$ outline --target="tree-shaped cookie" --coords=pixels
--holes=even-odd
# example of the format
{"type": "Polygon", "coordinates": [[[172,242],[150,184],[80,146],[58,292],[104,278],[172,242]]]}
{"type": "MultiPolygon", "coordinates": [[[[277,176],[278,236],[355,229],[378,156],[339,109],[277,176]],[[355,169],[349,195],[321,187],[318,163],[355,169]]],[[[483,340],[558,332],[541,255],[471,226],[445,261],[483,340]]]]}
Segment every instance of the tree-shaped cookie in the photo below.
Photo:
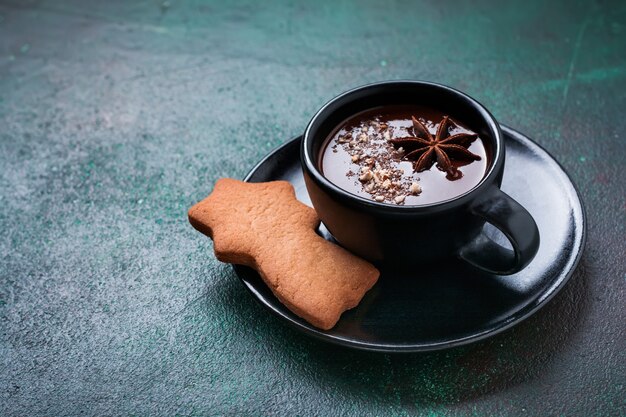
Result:
{"type": "Polygon", "coordinates": [[[256,270],[278,299],[293,312],[318,328],[331,329],[345,310],[355,307],[377,280],[380,273],[373,265],[319,236],[315,231],[320,222],[315,211],[297,200],[292,186],[287,182],[248,183],[231,179],[219,179],[211,195],[189,209],[189,219],[193,227],[212,238],[216,256],[220,261],[250,266],[256,270]]]}

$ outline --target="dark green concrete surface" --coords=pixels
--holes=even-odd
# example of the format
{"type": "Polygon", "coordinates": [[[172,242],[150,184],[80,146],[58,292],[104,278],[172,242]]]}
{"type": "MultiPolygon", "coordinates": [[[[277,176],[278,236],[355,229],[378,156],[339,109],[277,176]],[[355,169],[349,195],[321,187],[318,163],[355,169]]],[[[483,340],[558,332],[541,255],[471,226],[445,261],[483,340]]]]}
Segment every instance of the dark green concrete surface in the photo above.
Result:
{"type": "Polygon", "coordinates": [[[626,3],[601,1],[524,1],[514,5],[499,1],[443,2],[274,1],[269,2],[1,0],[0,15],[0,416],[74,415],[235,415],[626,416],[626,272],[625,268],[626,180],[626,3]],[[351,351],[311,340],[279,322],[252,299],[229,267],[213,259],[211,242],[187,225],[186,208],[207,194],[218,177],[242,177],[268,150],[300,133],[316,109],[339,92],[367,82],[398,78],[425,79],[455,86],[482,101],[500,121],[527,133],[558,158],[581,190],[589,218],[587,249],[579,268],[563,292],[531,319],[495,338],[474,345],[438,353],[398,356],[351,351]]]}

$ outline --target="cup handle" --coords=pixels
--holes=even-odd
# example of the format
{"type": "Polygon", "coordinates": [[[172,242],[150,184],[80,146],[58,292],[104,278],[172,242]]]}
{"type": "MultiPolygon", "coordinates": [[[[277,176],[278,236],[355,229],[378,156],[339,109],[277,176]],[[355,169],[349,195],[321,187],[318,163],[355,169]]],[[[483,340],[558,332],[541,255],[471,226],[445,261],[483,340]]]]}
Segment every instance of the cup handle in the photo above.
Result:
{"type": "Polygon", "coordinates": [[[492,187],[486,194],[472,205],[471,212],[475,215],[484,219],[500,230],[508,239],[513,247],[512,251],[496,243],[483,233],[461,249],[459,254],[460,258],[477,268],[493,274],[504,275],[516,273],[526,266],[536,255],[540,242],[539,232],[536,223],[528,211],[516,201],[496,187],[492,187]]]}

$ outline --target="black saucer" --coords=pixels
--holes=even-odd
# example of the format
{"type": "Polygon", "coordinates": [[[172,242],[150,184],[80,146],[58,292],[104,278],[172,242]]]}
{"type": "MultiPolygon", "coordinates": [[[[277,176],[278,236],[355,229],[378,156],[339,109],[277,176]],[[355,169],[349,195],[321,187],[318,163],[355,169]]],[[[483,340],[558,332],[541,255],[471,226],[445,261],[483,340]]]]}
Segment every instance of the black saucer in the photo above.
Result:
{"type": "MultiPolygon", "coordinates": [[[[560,165],[544,150],[530,139],[502,125],[506,147],[506,165],[502,189],[523,205],[533,216],[540,230],[541,244],[536,258],[522,272],[508,276],[489,275],[469,268],[460,261],[452,260],[435,268],[427,267],[406,271],[383,267],[379,281],[366,295],[357,307],[343,314],[337,325],[329,331],[321,331],[293,314],[277,300],[255,271],[244,266],[235,266],[235,271],[246,286],[261,303],[283,320],[308,334],[330,342],[361,349],[381,351],[421,351],[441,349],[469,343],[494,335],[518,323],[538,310],[561,289],[572,274],[579,260],[584,246],[586,221],[583,208],[576,189],[560,165]]],[[[298,137],[277,148],[259,163],[246,177],[246,181],[255,182],[286,180],[292,183],[300,200],[311,205],[303,180],[299,154],[300,137],[298,137]]],[[[489,226],[486,231],[495,240],[501,243],[505,241],[489,226]]],[[[328,233],[322,225],[319,233],[330,239],[328,233]]]]}

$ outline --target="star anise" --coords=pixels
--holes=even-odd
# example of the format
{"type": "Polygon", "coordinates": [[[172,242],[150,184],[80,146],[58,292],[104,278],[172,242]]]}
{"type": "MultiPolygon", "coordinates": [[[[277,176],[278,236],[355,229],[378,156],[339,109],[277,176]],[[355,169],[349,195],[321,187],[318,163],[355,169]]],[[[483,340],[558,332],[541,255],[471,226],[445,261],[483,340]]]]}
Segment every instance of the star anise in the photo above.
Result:
{"type": "Polygon", "coordinates": [[[429,169],[436,162],[439,169],[446,172],[448,179],[453,180],[461,178],[463,174],[453,165],[452,160],[463,160],[468,161],[481,160],[480,156],[470,152],[467,148],[477,138],[477,134],[463,133],[458,133],[450,136],[448,127],[449,123],[456,125],[456,123],[445,115],[438,128],[434,138],[423,123],[413,116],[412,136],[389,139],[393,145],[407,149],[404,159],[413,161],[413,168],[417,173],[429,169]]]}

